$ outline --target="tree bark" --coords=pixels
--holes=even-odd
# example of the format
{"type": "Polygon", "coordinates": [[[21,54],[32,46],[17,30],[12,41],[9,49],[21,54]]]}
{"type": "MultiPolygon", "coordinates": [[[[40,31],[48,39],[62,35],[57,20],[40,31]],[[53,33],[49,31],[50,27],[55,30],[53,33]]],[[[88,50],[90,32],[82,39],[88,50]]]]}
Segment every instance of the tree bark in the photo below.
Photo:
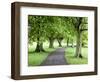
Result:
{"type": "Polygon", "coordinates": [[[74,45],[73,40],[72,41],[72,45],[71,45],[73,49],[74,45]]]}
{"type": "Polygon", "coordinates": [[[79,31],[77,35],[77,39],[76,50],[75,57],[82,58],[81,48],[82,46],[82,33],[80,32],[79,31]]]}
{"type": "Polygon", "coordinates": [[[38,42],[35,50],[35,52],[45,52],[45,50],[43,48],[43,43],[38,44],[38,42]]]}
{"type": "Polygon", "coordinates": [[[59,43],[59,47],[62,47],[62,43],[61,45],[62,39],[57,39],[58,43],[59,43]]]}
{"type": "Polygon", "coordinates": [[[54,48],[53,43],[54,43],[54,39],[52,37],[50,38],[49,39],[49,48],[54,48]]]}
{"type": "Polygon", "coordinates": [[[40,42],[39,38],[37,38],[37,45],[35,51],[36,52],[44,52],[45,50],[43,48],[43,42],[40,42]]]}
{"type": "Polygon", "coordinates": [[[67,48],[69,45],[69,37],[67,40],[67,48]]]}

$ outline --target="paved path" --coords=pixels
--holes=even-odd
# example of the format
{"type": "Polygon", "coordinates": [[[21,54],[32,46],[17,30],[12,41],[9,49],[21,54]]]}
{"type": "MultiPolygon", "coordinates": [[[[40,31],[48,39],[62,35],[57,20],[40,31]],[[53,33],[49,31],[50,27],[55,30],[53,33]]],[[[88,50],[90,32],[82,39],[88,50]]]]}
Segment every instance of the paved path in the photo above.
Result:
{"type": "Polygon", "coordinates": [[[64,65],[68,64],[66,61],[64,55],[65,57],[65,48],[59,48],[57,49],[53,52],[50,53],[46,59],[41,65],[41,66],[54,65],[64,65]]]}

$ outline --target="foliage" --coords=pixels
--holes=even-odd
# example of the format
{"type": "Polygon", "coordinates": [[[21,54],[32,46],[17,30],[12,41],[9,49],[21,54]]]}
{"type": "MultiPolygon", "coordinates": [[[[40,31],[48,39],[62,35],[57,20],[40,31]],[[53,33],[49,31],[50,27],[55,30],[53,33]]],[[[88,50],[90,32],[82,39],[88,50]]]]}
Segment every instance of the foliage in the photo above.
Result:
{"type": "Polygon", "coordinates": [[[42,45],[44,43],[42,42],[48,41],[49,41],[49,42],[52,48],[53,46],[53,45],[55,38],[58,42],[61,47],[62,40],[66,41],[68,43],[72,43],[70,44],[76,43],[76,50],[77,48],[76,52],[78,52],[75,54],[81,54],[81,45],[85,45],[87,44],[88,36],[87,37],[87,32],[84,31],[88,30],[87,25],[88,27],[88,18],[86,17],[73,17],[57,16],[37,16],[29,15],[28,18],[28,41],[30,45],[30,43],[32,44],[33,42],[37,42],[37,49],[36,47],[37,51],[41,52],[39,51],[44,50],[42,45]],[[82,44],[81,43],[82,41],[82,44]],[[41,50],[38,50],[39,49],[41,50]]]}
{"type": "Polygon", "coordinates": [[[75,39],[76,30],[75,29],[73,24],[75,24],[75,28],[78,24],[76,24],[78,20],[79,22],[79,17],[67,17],[53,16],[35,16],[29,15],[28,18],[29,29],[28,27],[29,30],[28,31],[29,42],[36,41],[38,36],[43,43],[44,40],[48,40],[48,37],[51,37],[55,39],[58,38],[64,38],[66,41],[68,37],[69,38],[71,39],[69,40],[75,39]]]}

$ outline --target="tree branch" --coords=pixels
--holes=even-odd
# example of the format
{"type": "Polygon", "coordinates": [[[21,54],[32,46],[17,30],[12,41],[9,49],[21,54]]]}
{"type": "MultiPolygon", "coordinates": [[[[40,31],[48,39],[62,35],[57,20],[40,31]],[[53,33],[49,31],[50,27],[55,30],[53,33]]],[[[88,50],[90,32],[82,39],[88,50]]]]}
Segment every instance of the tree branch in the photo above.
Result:
{"type": "Polygon", "coordinates": [[[80,29],[80,31],[87,31],[89,29],[80,29]]]}

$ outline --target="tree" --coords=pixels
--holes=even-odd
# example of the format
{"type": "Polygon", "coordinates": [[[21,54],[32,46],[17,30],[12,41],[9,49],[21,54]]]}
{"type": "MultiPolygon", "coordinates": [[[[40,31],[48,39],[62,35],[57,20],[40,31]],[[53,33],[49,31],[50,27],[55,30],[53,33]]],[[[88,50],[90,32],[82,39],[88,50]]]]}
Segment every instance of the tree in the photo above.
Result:
{"type": "Polygon", "coordinates": [[[49,48],[53,48],[54,47],[53,44],[55,39],[57,39],[58,43],[61,48],[62,44],[62,40],[66,40],[67,45],[68,47],[69,42],[73,45],[75,38],[75,34],[76,36],[76,52],[75,56],[78,57],[82,57],[81,51],[82,43],[83,45],[84,41],[87,41],[83,38],[87,37],[84,33],[83,35],[82,32],[87,30],[87,18],[85,17],[68,17],[52,16],[35,16],[29,15],[28,18],[28,41],[29,39],[28,43],[31,43],[36,42],[37,44],[35,51],[37,52],[44,51],[43,46],[43,42],[47,40],[49,41],[49,48]],[[82,36],[84,35],[84,37],[82,36]]]}
{"type": "Polygon", "coordinates": [[[56,38],[58,42],[60,48],[61,46],[62,48],[62,44],[61,43],[64,38],[65,25],[65,23],[64,18],[66,17],[56,17],[57,20],[56,21],[57,32],[55,33],[57,33],[56,36],[57,34],[56,38]]]}
{"type": "Polygon", "coordinates": [[[72,45],[73,48],[73,45],[75,37],[76,32],[74,27],[71,21],[71,17],[65,17],[64,20],[64,30],[63,35],[64,33],[64,39],[66,40],[67,46],[68,48],[70,42],[72,45]]]}
{"type": "Polygon", "coordinates": [[[49,42],[49,48],[54,48],[53,44],[56,36],[56,27],[55,23],[56,25],[55,20],[56,22],[54,15],[53,17],[49,16],[46,16],[46,22],[45,20],[46,26],[45,24],[46,28],[46,37],[48,38],[49,42]]]}
{"type": "Polygon", "coordinates": [[[75,57],[83,58],[81,57],[83,57],[81,52],[82,42],[82,32],[87,30],[87,18],[85,17],[71,17],[71,18],[73,25],[77,32],[76,35],[76,40],[77,38],[76,43],[76,50],[75,57]]]}
{"type": "Polygon", "coordinates": [[[29,43],[30,42],[36,41],[37,43],[37,45],[35,51],[38,52],[44,51],[43,46],[43,42],[45,35],[45,25],[44,20],[45,22],[45,17],[41,16],[30,16],[32,15],[28,16],[28,20],[29,32],[28,30],[29,34],[28,32],[29,43]],[[43,27],[44,27],[44,28],[43,29],[43,27]]]}

